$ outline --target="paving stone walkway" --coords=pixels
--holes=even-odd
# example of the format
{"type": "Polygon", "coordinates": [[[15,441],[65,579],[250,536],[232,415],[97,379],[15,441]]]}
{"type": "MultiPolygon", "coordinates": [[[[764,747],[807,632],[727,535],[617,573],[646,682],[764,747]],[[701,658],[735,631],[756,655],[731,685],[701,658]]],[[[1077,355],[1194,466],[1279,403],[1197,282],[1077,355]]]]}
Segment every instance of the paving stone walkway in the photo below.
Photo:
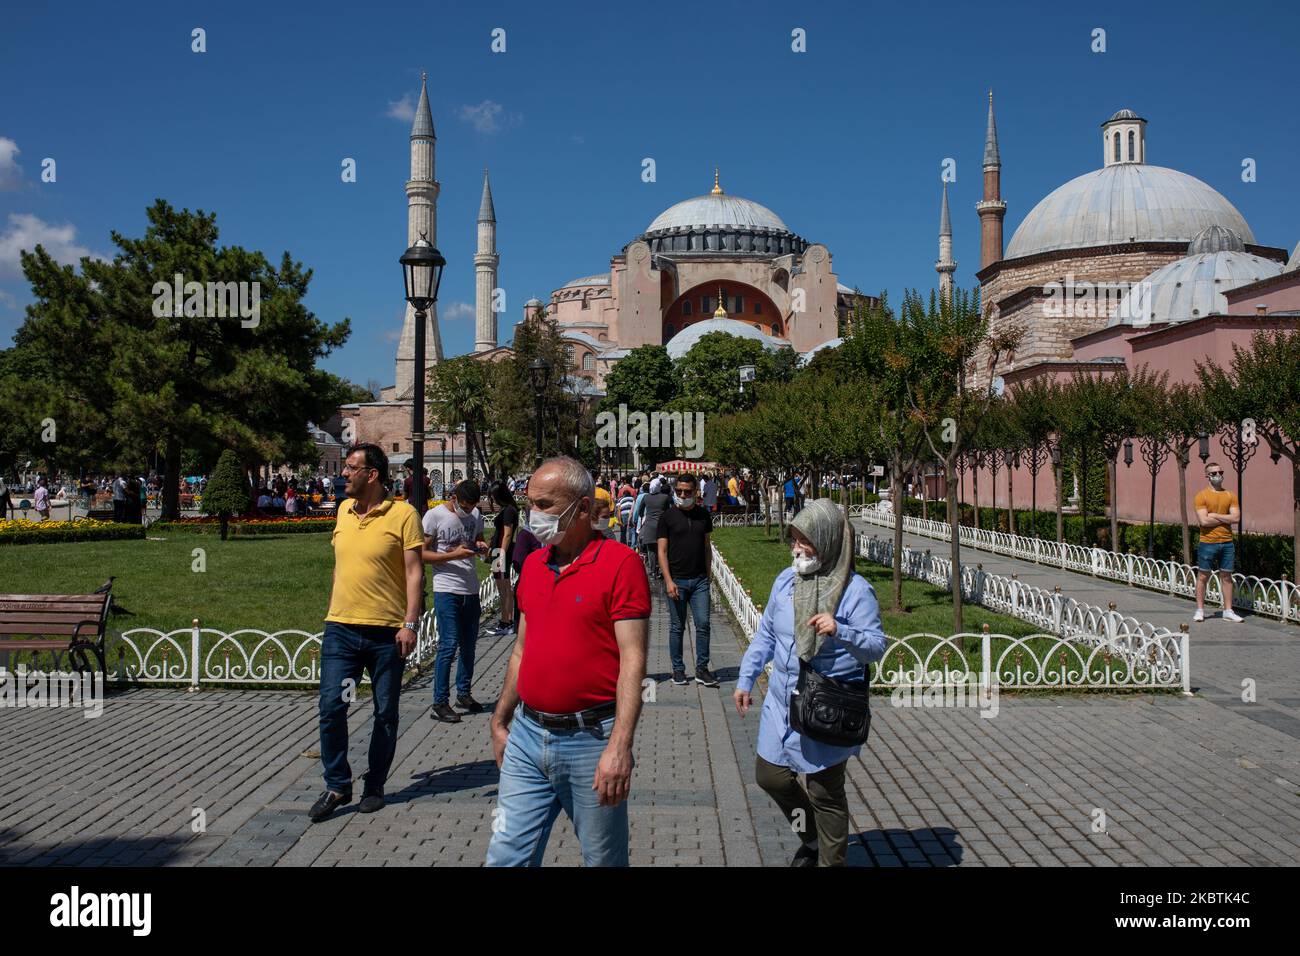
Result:
{"type": "MultiPolygon", "coordinates": [[[[98,720],[67,710],[0,709],[0,865],[482,865],[490,834],[497,780],[484,713],[450,726],[429,719],[430,679],[420,678],[403,695],[398,753],[388,785],[389,805],[376,815],[357,814],[353,804],[322,824],[310,825],[304,813],[321,788],[318,746],[315,693],[137,690],[114,694],[98,720]]],[[[1003,695],[992,720],[971,709],[901,709],[878,697],[870,746],[848,769],[852,865],[915,866],[991,865],[1300,864],[1300,741],[1283,730],[1202,696],[1047,697],[1003,695]]],[[[638,728],[630,815],[633,865],[785,866],[798,841],[752,778],[758,711],[740,719],[730,701],[743,648],[715,594],[712,664],[724,681],[719,689],[668,683],[667,618],[659,595],[651,629],[650,674],[659,682],[638,728]]],[[[481,636],[474,695],[488,703],[499,690],[512,637],[481,636]]],[[[548,865],[579,865],[581,856],[571,827],[562,815],[549,844],[548,865]]],[[[352,764],[364,768],[370,703],[363,699],[352,713],[352,764]]]]}

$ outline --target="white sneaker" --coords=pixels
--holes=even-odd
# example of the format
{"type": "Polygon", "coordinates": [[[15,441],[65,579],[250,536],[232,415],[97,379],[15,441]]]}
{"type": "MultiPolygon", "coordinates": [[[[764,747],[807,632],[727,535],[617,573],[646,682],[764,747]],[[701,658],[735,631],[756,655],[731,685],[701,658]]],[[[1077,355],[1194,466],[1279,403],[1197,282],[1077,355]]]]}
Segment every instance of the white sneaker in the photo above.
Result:
{"type": "Polygon", "coordinates": [[[1193,622],[1204,622],[1204,613],[1202,609],[1198,608],[1195,612],[1193,618],[1193,622]]]}
{"type": "Polygon", "coordinates": [[[1231,608],[1223,610],[1222,614],[1222,618],[1230,622],[1239,623],[1243,622],[1243,618],[1236,614],[1231,608]]]}

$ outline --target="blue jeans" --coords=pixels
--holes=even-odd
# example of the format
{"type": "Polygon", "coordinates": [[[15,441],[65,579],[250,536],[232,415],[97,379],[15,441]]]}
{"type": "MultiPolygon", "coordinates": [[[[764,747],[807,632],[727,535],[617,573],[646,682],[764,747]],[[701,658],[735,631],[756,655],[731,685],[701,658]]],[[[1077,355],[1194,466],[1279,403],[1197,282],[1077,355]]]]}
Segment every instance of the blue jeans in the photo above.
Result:
{"type": "Polygon", "coordinates": [[[433,702],[435,706],[448,703],[451,666],[453,659],[458,657],[456,681],[458,699],[470,696],[481,610],[478,593],[468,595],[434,592],[434,606],[438,638],[435,662],[435,674],[433,702]]]}
{"type": "Polygon", "coordinates": [[[1197,552],[1197,564],[1199,570],[1207,572],[1218,570],[1230,573],[1234,571],[1235,549],[1235,542],[1206,542],[1198,543],[1197,552]]]}
{"type": "Polygon", "coordinates": [[[320,749],[326,788],[340,792],[351,788],[353,778],[348,759],[348,710],[364,670],[369,672],[372,685],[374,719],[369,748],[369,768],[366,774],[366,789],[383,787],[393,760],[397,738],[401,677],[404,665],[396,641],[397,628],[346,624],[330,621],[325,626],[322,642],[320,696],[319,701],[320,749]]]}
{"type": "Polygon", "coordinates": [[[553,825],[562,808],[574,825],[586,866],[627,867],[629,852],[628,801],[615,806],[600,806],[593,784],[597,767],[616,718],[610,716],[597,727],[571,730],[547,730],[518,710],[512,721],[500,773],[497,805],[492,818],[493,834],[487,851],[486,866],[540,866],[553,825]]]}
{"type": "Polygon", "coordinates": [[[710,651],[710,596],[709,581],[707,577],[673,579],[680,595],[677,600],[668,599],[670,615],[669,634],[669,648],[671,663],[674,671],[684,671],[683,652],[683,636],[687,603],[689,605],[695,629],[696,659],[696,670],[705,669],[709,663],[710,651]]]}

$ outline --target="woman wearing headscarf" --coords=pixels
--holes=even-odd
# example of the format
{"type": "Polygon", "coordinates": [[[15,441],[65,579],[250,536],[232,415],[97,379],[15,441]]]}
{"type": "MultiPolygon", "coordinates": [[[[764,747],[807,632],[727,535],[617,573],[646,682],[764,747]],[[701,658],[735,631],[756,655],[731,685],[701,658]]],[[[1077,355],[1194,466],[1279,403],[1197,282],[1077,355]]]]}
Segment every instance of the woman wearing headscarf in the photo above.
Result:
{"type": "Polygon", "coordinates": [[[830,745],[803,736],[792,728],[789,711],[791,693],[797,686],[802,661],[821,675],[844,681],[866,680],[866,665],[882,658],[886,645],[876,596],[870,584],[853,570],[853,535],[843,511],[827,498],[810,502],[788,525],[792,551],[792,565],[777,576],[757,631],[743,659],[733,699],[742,718],[752,704],[751,689],[769,661],[774,665],[761,711],[756,764],[756,780],[781,809],[803,840],[791,866],[844,866],[849,820],[844,784],[846,764],[861,748],[830,745]],[[807,776],[806,788],[799,780],[800,773],[807,776]]]}

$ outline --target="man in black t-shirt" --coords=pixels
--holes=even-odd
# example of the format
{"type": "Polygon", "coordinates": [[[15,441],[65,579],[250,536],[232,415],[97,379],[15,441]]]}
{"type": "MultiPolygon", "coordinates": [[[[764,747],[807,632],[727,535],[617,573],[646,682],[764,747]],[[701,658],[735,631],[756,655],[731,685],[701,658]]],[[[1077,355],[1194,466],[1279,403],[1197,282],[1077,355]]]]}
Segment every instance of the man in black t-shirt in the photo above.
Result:
{"type": "Polygon", "coordinates": [[[511,555],[519,530],[519,510],[506,482],[500,481],[493,487],[492,496],[498,510],[495,520],[495,527],[489,548],[492,572],[498,586],[500,614],[498,622],[494,629],[497,634],[513,633],[515,628],[514,617],[514,598],[511,579],[511,555]]]}
{"type": "Polygon", "coordinates": [[[656,530],[658,561],[667,589],[670,613],[669,648],[673,671],[672,682],[681,685],[688,683],[683,657],[683,634],[688,603],[694,624],[696,637],[696,682],[710,687],[718,687],[718,679],[708,668],[710,653],[710,633],[711,515],[698,501],[696,476],[684,472],[675,480],[673,502],[659,519],[656,530]]]}

